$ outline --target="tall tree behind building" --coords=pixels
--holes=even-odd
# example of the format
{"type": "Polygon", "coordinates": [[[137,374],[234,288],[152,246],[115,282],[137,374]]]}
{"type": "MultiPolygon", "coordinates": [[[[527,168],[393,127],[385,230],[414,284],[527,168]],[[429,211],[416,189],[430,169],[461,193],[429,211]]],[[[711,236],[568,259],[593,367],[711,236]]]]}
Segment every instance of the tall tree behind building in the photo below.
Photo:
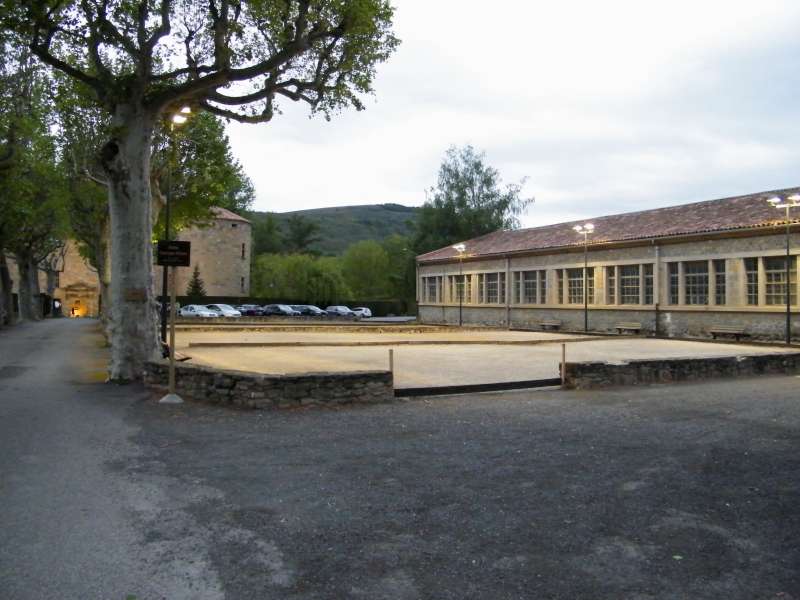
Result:
{"type": "Polygon", "coordinates": [[[485,164],[485,154],[468,145],[461,148],[452,147],[448,149],[439,170],[437,184],[427,191],[427,199],[420,212],[414,238],[414,249],[419,254],[502,229],[519,228],[519,217],[534,200],[520,196],[525,180],[503,186],[498,170],[485,164]]]}

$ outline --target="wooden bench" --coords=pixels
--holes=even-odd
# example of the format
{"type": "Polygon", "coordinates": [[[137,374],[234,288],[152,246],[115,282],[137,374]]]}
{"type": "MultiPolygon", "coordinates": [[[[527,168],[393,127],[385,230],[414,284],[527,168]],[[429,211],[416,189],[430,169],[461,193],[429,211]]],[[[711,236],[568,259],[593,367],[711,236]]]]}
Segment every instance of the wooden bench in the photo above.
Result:
{"type": "Polygon", "coordinates": [[[552,320],[542,320],[539,324],[541,328],[547,330],[548,328],[559,329],[562,324],[561,320],[550,319],[552,320]]]}
{"type": "Polygon", "coordinates": [[[716,327],[709,330],[712,335],[712,339],[716,339],[718,335],[726,335],[733,336],[737,342],[741,337],[749,335],[742,328],[723,326],[719,326],[721,327],[716,327]]]}
{"type": "Polygon", "coordinates": [[[642,328],[641,323],[635,322],[623,322],[615,324],[615,329],[617,330],[618,334],[622,335],[626,331],[630,331],[635,333],[639,333],[642,328]]]}

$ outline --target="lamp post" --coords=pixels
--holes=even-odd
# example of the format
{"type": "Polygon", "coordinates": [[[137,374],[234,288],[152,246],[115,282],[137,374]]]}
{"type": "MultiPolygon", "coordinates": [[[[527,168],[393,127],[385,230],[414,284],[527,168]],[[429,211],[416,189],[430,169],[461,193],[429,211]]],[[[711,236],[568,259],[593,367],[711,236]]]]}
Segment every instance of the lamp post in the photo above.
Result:
{"type": "Polygon", "coordinates": [[[463,243],[459,243],[452,246],[459,254],[459,275],[460,289],[457,287],[459,298],[459,326],[462,327],[463,298],[465,288],[465,284],[463,276],[463,256],[467,246],[463,243]]]}
{"type": "Polygon", "coordinates": [[[791,269],[790,238],[791,217],[790,210],[792,208],[800,207],[800,194],[793,194],[786,197],[774,196],[767,200],[770,205],[777,209],[785,209],[786,233],[785,231],[786,253],[786,262],[785,266],[786,270],[786,329],[785,336],[787,345],[791,344],[791,280],[790,273],[791,269]]]}
{"type": "MultiPolygon", "coordinates": [[[[170,291],[170,335],[168,347],[169,351],[168,393],[159,400],[159,404],[179,404],[183,401],[176,391],[175,358],[175,339],[176,303],[176,280],[175,267],[172,266],[172,279],[170,291]]],[[[170,214],[172,179],[172,156],[174,152],[174,141],[171,134],[175,126],[184,124],[192,110],[188,107],[183,107],[180,112],[172,116],[170,126],[170,150],[167,169],[167,188],[165,212],[165,235],[166,241],[170,241],[170,214]]],[[[162,342],[166,342],[166,299],[169,267],[163,265],[161,326],[162,342]]]]}
{"type": "MultiPolygon", "coordinates": [[[[177,113],[172,116],[170,120],[169,135],[169,145],[167,165],[167,187],[165,201],[165,241],[170,241],[171,209],[172,181],[172,162],[175,152],[173,132],[175,127],[186,123],[191,112],[191,107],[185,106],[177,113]]],[[[161,340],[163,344],[167,344],[167,323],[168,271],[169,267],[164,266],[162,275],[161,314],[160,324],[161,340]]]]}
{"type": "Polygon", "coordinates": [[[584,258],[583,281],[584,318],[584,328],[585,332],[588,332],[588,290],[587,286],[588,278],[588,235],[594,231],[594,225],[590,223],[582,225],[576,225],[573,229],[578,233],[584,235],[584,258]]]}

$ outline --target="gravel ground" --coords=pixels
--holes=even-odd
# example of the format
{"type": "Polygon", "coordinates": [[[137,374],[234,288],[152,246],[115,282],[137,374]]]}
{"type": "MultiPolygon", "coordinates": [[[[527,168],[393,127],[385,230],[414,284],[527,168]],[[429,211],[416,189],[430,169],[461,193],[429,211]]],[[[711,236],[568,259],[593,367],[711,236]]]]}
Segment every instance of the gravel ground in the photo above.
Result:
{"type": "Polygon", "coordinates": [[[264,597],[294,599],[362,598],[367,599],[741,599],[796,598],[800,585],[800,457],[800,411],[797,378],[781,377],[699,385],[680,385],[586,393],[545,392],[463,396],[374,407],[270,413],[236,412],[195,405],[169,410],[146,403],[131,414],[140,432],[135,443],[150,450],[150,461],[169,474],[218,491],[218,497],[188,508],[210,538],[209,555],[228,598],[252,597],[252,589],[263,589],[264,597]]]}

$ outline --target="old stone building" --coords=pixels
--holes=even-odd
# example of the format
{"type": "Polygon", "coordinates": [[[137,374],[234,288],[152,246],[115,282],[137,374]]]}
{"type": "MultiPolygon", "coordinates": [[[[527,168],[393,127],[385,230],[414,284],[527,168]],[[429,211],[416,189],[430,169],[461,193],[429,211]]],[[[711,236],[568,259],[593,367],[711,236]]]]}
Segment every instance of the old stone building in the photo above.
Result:
{"type": "MultiPolygon", "coordinates": [[[[248,296],[250,287],[251,229],[249,221],[226,209],[214,207],[215,220],[207,227],[193,227],[179,233],[179,239],[191,242],[191,267],[176,269],[178,295],[184,295],[195,264],[199,267],[208,296],[248,296]]],[[[97,317],[100,311],[100,292],[97,272],[80,254],[75,241],[68,241],[63,258],[59,262],[54,292],[51,297],[44,297],[47,289],[47,276],[43,271],[39,272],[39,282],[43,303],[48,304],[52,300],[59,302],[61,315],[78,317],[97,317]]],[[[13,258],[8,259],[14,302],[18,305],[19,273],[13,258]]],[[[161,267],[154,267],[154,292],[159,296],[161,289],[161,267]]]]}
{"type": "MultiPolygon", "coordinates": [[[[783,339],[786,315],[786,213],[767,203],[768,197],[783,197],[800,192],[800,187],[520,230],[500,231],[466,241],[461,252],[450,246],[417,257],[419,315],[424,323],[473,324],[529,328],[555,323],[567,331],[584,329],[584,250],[588,266],[586,271],[589,330],[611,332],[621,323],[639,323],[643,332],[674,336],[705,336],[718,327],[737,327],[753,337],[783,339]],[[590,222],[595,226],[584,247],[584,237],[573,228],[590,222]]],[[[793,313],[797,308],[796,248],[800,242],[800,209],[795,209],[791,224],[790,294],[793,313]]],[[[793,326],[794,335],[800,334],[800,315],[793,326]]]]}
{"type": "MultiPolygon", "coordinates": [[[[179,296],[185,294],[195,266],[199,267],[199,271],[207,296],[222,296],[245,297],[249,295],[250,286],[251,236],[251,225],[248,220],[224,208],[214,207],[215,220],[209,225],[204,227],[195,227],[181,231],[177,237],[179,240],[191,242],[191,267],[177,268],[176,273],[177,292],[179,296]]],[[[157,288],[159,295],[161,278],[160,268],[157,268],[157,288]]]]}

